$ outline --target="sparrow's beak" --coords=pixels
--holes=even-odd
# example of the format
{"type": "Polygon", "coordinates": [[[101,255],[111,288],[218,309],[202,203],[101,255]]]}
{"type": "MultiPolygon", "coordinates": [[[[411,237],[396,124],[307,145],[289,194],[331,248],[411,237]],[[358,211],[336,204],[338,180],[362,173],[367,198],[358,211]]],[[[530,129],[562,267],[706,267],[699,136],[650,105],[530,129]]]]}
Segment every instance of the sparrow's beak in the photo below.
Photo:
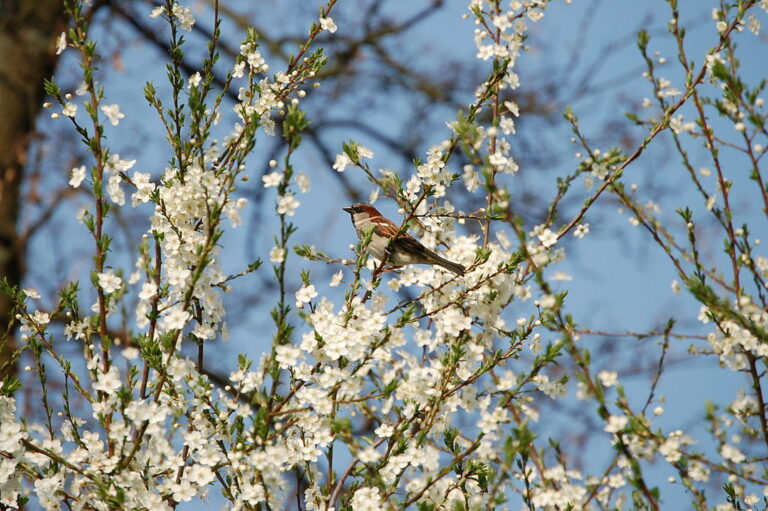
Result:
{"type": "Polygon", "coordinates": [[[343,210],[351,214],[352,214],[354,210],[353,211],[352,207],[344,207],[343,210]]]}

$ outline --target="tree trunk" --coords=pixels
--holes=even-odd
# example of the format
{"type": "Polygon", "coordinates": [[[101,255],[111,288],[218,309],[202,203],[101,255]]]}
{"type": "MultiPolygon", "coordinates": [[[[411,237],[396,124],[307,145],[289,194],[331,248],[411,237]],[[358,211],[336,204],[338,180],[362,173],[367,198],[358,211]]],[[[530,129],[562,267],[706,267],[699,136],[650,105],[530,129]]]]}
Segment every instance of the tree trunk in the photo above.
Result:
{"type": "MultiPolygon", "coordinates": [[[[43,79],[52,76],[57,57],[55,53],[55,41],[58,34],[66,28],[66,21],[62,0],[0,0],[0,279],[6,279],[10,285],[19,285],[22,280],[22,264],[23,256],[18,241],[17,224],[19,213],[22,178],[29,146],[32,139],[35,123],[44,99],[43,79]]],[[[11,359],[11,355],[16,346],[15,332],[7,330],[12,308],[7,296],[0,295],[0,379],[16,374],[16,368],[11,359]]]]}

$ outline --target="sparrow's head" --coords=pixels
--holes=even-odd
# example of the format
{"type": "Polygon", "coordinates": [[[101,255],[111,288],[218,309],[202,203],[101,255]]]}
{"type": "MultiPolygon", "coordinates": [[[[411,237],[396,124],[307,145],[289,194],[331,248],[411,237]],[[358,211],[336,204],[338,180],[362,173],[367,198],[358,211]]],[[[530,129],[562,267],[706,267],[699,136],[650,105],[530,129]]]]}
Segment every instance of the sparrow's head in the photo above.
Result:
{"type": "Polygon", "coordinates": [[[374,207],[369,204],[365,203],[357,203],[350,206],[343,208],[343,210],[351,214],[353,218],[362,216],[370,218],[372,217],[383,216],[374,207]]]}

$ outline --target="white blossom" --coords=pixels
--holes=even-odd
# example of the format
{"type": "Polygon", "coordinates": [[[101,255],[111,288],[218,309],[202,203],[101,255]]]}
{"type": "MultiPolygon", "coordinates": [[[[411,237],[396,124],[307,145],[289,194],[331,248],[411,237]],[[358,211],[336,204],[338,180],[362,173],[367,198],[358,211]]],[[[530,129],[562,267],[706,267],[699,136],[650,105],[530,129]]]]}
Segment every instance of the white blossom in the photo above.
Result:
{"type": "Polygon", "coordinates": [[[101,111],[106,115],[112,126],[116,126],[120,123],[118,122],[126,116],[121,112],[118,104],[113,104],[109,105],[103,105],[100,107],[101,111]]]}
{"type": "Polygon", "coordinates": [[[66,32],[61,32],[56,41],[56,55],[60,55],[66,48],[67,44],[66,32]]]}
{"type": "Polygon", "coordinates": [[[40,299],[41,295],[37,289],[33,288],[24,288],[23,291],[25,295],[29,298],[34,299],[40,299]]]}
{"type": "Polygon", "coordinates": [[[378,488],[358,488],[354,494],[351,503],[353,511],[380,511],[382,508],[382,503],[378,488]]]}
{"type": "Polygon", "coordinates": [[[190,314],[180,306],[174,306],[161,319],[162,326],[167,330],[173,330],[182,329],[190,318],[190,314]]]}
{"type": "Polygon", "coordinates": [[[738,448],[729,444],[724,444],[720,450],[720,453],[723,458],[733,463],[737,464],[741,463],[745,461],[746,457],[738,448]]]}
{"type": "Polygon", "coordinates": [[[338,172],[343,172],[346,168],[348,166],[353,163],[349,156],[345,153],[341,153],[336,156],[335,163],[331,167],[338,172]]]}
{"type": "Polygon", "coordinates": [[[275,348],[276,354],[276,360],[282,369],[289,369],[295,366],[302,351],[297,347],[289,345],[280,345],[275,348]]]}
{"type": "Polygon", "coordinates": [[[538,237],[541,242],[543,246],[548,248],[552,246],[557,243],[558,238],[556,233],[545,227],[538,235],[538,237]]]}
{"type": "Polygon", "coordinates": [[[270,261],[279,264],[285,261],[286,250],[282,248],[278,247],[273,247],[270,251],[270,261]]]}
{"type": "Polygon", "coordinates": [[[80,165],[82,166],[72,168],[70,175],[69,185],[77,189],[80,186],[86,175],[86,169],[85,165],[80,165]]]}
{"type": "Polygon", "coordinates": [[[140,300],[149,300],[157,293],[158,289],[157,285],[153,282],[146,282],[142,284],[141,291],[138,296],[140,300]]]}
{"type": "Polygon", "coordinates": [[[261,177],[265,188],[274,187],[279,186],[282,180],[282,173],[275,171],[265,175],[261,177]]]}
{"type": "Polygon", "coordinates": [[[197,87],[199,86],[202,81],[202,77],[200,73],[201,72],[195,72],[189,77],[188,82],[188,88],[197,87]]]}
{"type": "Polygon", "coordinates": [[[296,306],[300,308],[304,303],[308,303],[314,298],[319,295],[314,285],[307,285],[302,287],[295,293],[296,301],[296,306]]]}
{"type": "Polygon", "coordinates": [[[70,102],[70,103],[65,104],[62,110],[62,114],[69,117],[74,118],[76,114],[78,108],[76,104],[70,102]]]}
{"type": "Polygon", "coordinates": [[[590,228],[589,223],[584,223],[586,224],[581,224],[577,225],[575,230],[574,231],[574,236],[580,239],[584,237],[590,232],[590,228]]]}
{"type": "Polygon", "coordinates": [[[156,185],[150,182],[151,175],[147,173],[134,172],[132,178],[132,182],[136,188],[136,192],[132,193],[132,206],[135,207],[140,204],[148,202],[151,198],[151,193],[155,191],[156,185]]]}
{"type": "Polygon", "coordinates": [[[116,366],[112,365],[107,372],[99,373],[97,380],[93,385],[94,390],[103,392],[107,394],[113,394],[121,385],[119,372],[116,366]]]}
{"type": "Polygon", "coordinates": [[[296,182],[300,189],[301,193],[306,193],[310,191],[311,183],[310,176],[303,172],[298,172],[296,176],[296,182]]]}
{"type": "Polygon", "coordinates": [[[619,416],[611,415],[608,419],[607,425],[604,427],[604,431],[611,433],[616,433],[624,429],[628,423],[628,418],[623,415],[619,416]]]}
{"type": "Polygon", "coordinates": [[[343,270],[340,270],[334,274],[329,284],[329,286],[333,287],[337,287],[341,282],[343,277],[343,270]]]}
{"type": "Polygon", "coordinates": [[[125,204],[125,193],[121,186],[122,181],[123,179],[121,175],[117,174],[110,176],[107,182],[107,193],[109,196],[110,200],[116,204],[121,206],[125,204]]]}
{"type": "Polygon", "coordinates": [[[614,371],[603,370],[598,373],[598,377],[600,380],[603,386],[608,387],[612,386],[617,385],[618,381],[618,372],[614,371]]]}
{"type": "Polygon", "coordinates": [[[191,8],[180,5],[178,2],[173,4],[172,11],[173,16],[178,19],[181,29],[187,31],[191,31],[192,27],[195,23],[195,19],[191,12],[191,8]]]}
{"type": "Polygon", "coordinates": [[[337,26],[331,17],[320,17],[319,22],[322,30],[326,30],[334,34],[337,30],[337,26]]]}
{"type": "Polygon", "coordinates": [[[107,271],[97,274],[99,286],[103,289],[105,293],[109,294],[113,293],[121,288],[122,284],[122,279],[117,275],[111,269],[107,271]]]}
{"type": "Polygon", "coordinates": [[[300,204],[300,203],[290,192],[278,197],[277,206],[277,213],[281,215],[294,216],[296,210],[300,204]]]}
{"type": "Polygon", "coordinates": [[[377,437],[383,438],[387,438],[392,436],[394,432],[394,428],[388,424],[381,424],[374,432],[377,437]]]}

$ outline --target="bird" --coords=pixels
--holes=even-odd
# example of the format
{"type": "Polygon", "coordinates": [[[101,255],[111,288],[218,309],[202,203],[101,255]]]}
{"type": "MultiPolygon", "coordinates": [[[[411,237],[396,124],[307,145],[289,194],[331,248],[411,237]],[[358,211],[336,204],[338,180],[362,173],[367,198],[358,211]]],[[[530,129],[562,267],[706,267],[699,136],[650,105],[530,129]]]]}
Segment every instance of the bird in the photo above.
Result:
{"type": "Polygon", "coordinates": [[[450,261],[440,256],[426,247],[412,236],[405,232],[398,234],[400,230],[397,225],[385,217],[375,208],[371,205],[366,203],[356,203],[342,209],[350,214],[352,222],[358,236],[362,240],[365,233],[371,226],[375,226],[368,248],[370,254],[381,261],[385,259],[386,253],[386,262],[396,266],[401,266],[409,264],[427,264],[440,266],[460,276],[464,275],[466,269],[463,265],[450,261]]]}

